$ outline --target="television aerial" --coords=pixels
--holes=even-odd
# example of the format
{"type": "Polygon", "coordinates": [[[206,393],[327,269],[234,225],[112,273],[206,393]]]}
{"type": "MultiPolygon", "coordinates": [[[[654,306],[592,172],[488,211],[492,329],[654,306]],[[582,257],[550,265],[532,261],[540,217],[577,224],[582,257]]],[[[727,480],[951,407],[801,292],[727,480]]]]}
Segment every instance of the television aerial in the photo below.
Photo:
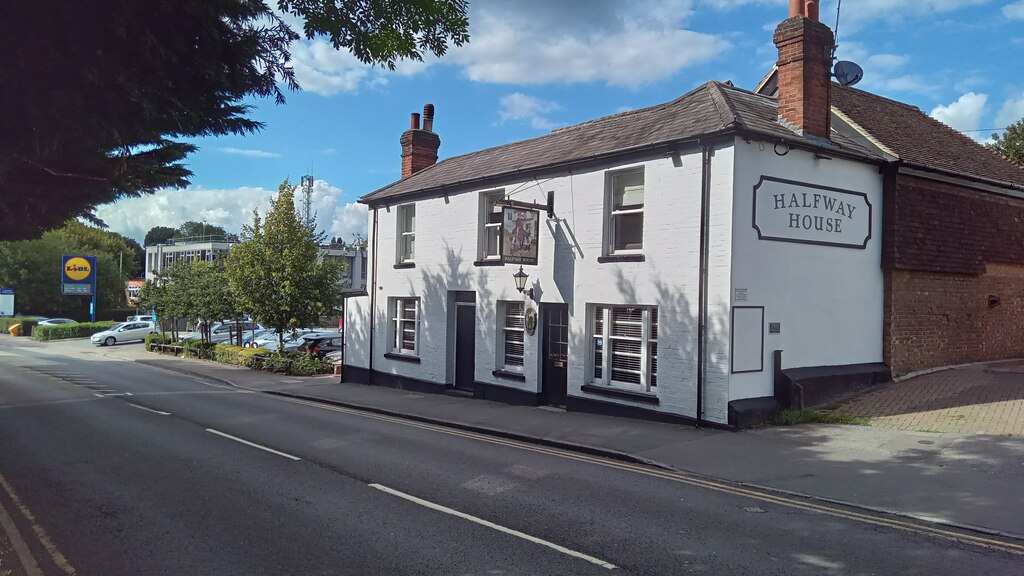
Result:
{"type": "Polygon", "coordinates": [[[853,86],[863,79],[864,72],[862,68],[856,63],[849,61],[838,61],[833,68],[833,75],[839,84],[846,86],[853,86]]]}

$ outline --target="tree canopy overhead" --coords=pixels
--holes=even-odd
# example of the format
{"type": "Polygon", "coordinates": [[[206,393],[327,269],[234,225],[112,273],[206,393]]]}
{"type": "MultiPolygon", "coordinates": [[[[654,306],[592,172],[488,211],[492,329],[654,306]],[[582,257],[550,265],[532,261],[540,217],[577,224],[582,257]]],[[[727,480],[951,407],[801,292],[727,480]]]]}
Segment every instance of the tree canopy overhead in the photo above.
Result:
{"type": "Polygon", "coordinates": [[[1019,165],[1024,166],[1024,118],[1006,128],[1002,135],[997,133],[992,135],[993,142],[987,146],[993,149],[1019,165]]]}
{"type": "MultiPolygon", "coordinates": [[[[0,91],[0,217],[0,240],[32,238],[76,216],[98,223],[93,210],[107,202],[188,185],[191,173],[183,161],[197,147],[187,140],[207,136],[250,133],[261,128],[242,99],[250,96],[271,97],[283,104],[283,89],[298,89],[290,61],[289,45],[299,37],[264,0],[108,0],[100,2],[50,0],[7,3],[0,11],[7,32],[0,36],[0,51],[5,57],[0,69],[0,82],[11,89],[0,91]]],[[[347,49],[364,62],[392,68],[399,58],[421,59],[424,53],[445,54],[449,44],[460,45],[467,41],[466,0],[277,0],[278,10],[303,19],[306,38],[325,34],[336,48],[347,49]]]]}

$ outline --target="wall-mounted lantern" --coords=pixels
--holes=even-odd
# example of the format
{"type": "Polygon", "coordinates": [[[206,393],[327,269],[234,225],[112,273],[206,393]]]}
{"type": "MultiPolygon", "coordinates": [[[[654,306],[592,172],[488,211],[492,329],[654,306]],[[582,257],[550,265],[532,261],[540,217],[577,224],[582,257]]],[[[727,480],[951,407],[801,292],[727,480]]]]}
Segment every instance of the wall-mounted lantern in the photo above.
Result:
{"type": "Polygon", "coordinates": [[[534,299],[533,288],[526,289],[526,284],[529,277],[524,271],[521,265],[519,269],[513,276],[517,290],[521,293],[525,294],[532,300],[534,299]]]}

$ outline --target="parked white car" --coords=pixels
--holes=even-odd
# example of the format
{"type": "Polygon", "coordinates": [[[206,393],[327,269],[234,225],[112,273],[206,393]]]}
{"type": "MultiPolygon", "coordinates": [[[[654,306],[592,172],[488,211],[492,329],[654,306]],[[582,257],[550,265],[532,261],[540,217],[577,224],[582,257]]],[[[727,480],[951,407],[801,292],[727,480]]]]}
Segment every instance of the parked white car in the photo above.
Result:
{"type": "Polygon", "coordinates": [[[147,335],[158,331],[155,322],[148,321],[146,322],[126,322],[118,324],[108,330],[91,335],[90,341],[94,344],[105,346],[111,346],[120,342],[139,341],[144,341],[147,335]]]}
{"type": "Polygon", "coordinates": [[[74,324],[79,323],[75,320],[66,318],[51,318],[38,321],[38,326],[53,326],[65,324],[74,324]]]}

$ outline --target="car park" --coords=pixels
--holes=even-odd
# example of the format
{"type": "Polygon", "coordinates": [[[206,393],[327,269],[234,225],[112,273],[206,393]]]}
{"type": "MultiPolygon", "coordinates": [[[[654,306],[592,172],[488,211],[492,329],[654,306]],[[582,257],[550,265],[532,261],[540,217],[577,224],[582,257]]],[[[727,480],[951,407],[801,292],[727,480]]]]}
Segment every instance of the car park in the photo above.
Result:
{"type": "Polygon", "coordinates": [[[328,353],[341,351],[343,348],[343,337],[337,332],[330,332],[326,333],[318,333],[303,335],[304,342],[297,348],[297,351],[310,353],[310,354],[319,358],[324,358],[328,353]]]}
{"type": "Polygon", "coordinates": [[[104,346],[110,346],[120,343],[134,341],[144,341],[147,335],[158,332],[155,322],[146,322],[126,322],[118,324],[107,330],[94,334],[90,337],[90,341],[94,344],[104,346]]]}
{"type": "Polygon", "coordinates": [[[156,322],[156,317],[153,315],[134,315],[136,316],[131,316],[126,319],[126,322],[138,322],[145,321],[156,322]]]}
{"type": "MultiPolygon", "coordinates": [[[[261,330],[265,327],[257,322],[245,321],[237,323],[233,321],[224,321],[212,324],[210,328],[210,337],[209,341],[215,343],[228,343],[232,341],[238,341],[236,336],[239,325],[243,332],[243,336],[255,330],[261,330]]],[[[201,330],[197,329],[195,331],[184,333],[179,336],[179,340],[203,340],[203,334],[201,330]]]]}

